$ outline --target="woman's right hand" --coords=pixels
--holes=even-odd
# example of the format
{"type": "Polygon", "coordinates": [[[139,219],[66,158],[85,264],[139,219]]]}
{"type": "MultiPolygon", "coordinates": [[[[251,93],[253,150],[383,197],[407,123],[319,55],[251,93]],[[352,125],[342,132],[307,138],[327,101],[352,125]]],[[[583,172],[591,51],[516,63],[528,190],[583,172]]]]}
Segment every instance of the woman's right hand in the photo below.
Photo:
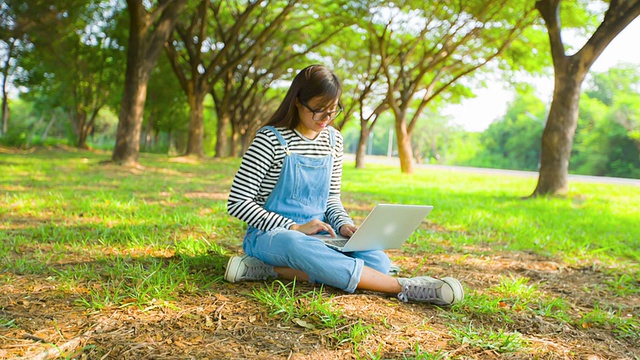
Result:
{"type": "Polygon", "coordinates": [[[320,232],[325,231],[329,233],[332,238],[336,236],[334,229],[328,224],[318,219],[314,219],[307,223],[301,225],[299,224],[295,224],[291,225],[290,230],[300,231],[305,234],[310,235],[316,234],[320,232]]]}

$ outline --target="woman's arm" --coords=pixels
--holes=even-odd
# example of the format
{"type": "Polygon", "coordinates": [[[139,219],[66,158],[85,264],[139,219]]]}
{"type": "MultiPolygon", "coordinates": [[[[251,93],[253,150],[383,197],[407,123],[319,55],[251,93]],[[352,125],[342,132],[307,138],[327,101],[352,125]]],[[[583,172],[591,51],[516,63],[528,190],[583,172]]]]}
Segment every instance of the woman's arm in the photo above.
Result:
{"type": "Polygon", "coordinates": [[[267,198],[258,203],[263,182],[269,170],[276,159],[276,148],[279,144],[276,139],[272,140],[266,131],[259,131],[244,155],[239,169],[234,178],[230,191],[227,206],[229,214],[244,221],[249,225],[265,231],[280,227],[288,228],[295,222],[276,213],[268,211],[262,206],[267,198]]]}

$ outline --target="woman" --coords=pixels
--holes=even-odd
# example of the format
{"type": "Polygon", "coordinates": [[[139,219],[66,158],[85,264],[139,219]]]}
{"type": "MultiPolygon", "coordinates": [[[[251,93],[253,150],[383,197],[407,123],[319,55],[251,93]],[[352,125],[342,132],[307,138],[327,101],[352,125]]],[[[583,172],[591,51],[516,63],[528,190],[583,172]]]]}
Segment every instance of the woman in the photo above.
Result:
{"type": "Polygon", "coordinates": [[[266,126],[260,129],[244,156],[231,188],[228,203],[228,213],[248,223],[248,229],[243,242],[244,256],[234,256],[228,261],[225,279],[231,282],[279,277],[326,284],[351,293],[358,289],[394,294],[402,301],[422,301],[440,305],[450,305],[463,299],[464,291],[459,281],[448,276],[440,280],[429,277],[397,278],[387,275],[392,263],[384,251],[362,251],[343,253],[329,248],[321,240],[308,236],[322,232],[351,236],[357,229],[341,203],[340,192],[342,171],[343,139],[340,133],[329,125],[342,111],[339,99],[342,91],[341,84],[335,74],[324,66],[312,65],[302,70],[294,79],[283,101],[266,126]]]}

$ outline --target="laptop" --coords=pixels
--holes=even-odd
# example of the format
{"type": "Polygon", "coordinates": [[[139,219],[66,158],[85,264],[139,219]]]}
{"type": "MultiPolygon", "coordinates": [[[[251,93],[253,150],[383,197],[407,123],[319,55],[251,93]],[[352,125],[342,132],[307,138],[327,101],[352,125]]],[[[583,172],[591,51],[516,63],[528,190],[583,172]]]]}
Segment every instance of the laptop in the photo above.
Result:
{"type": "Polygon", "coordinates": [[[317,234],[313,236],[324,241],[326,245],[339,251],[344,252],[399,248],[404,244],[433,208],[433,206],[419,205],[387,204],[378,204],[374,208],[368,215],[353,235],[349,238],[336,234],[336,238],[332,238],[329,234],[317,234]]]}

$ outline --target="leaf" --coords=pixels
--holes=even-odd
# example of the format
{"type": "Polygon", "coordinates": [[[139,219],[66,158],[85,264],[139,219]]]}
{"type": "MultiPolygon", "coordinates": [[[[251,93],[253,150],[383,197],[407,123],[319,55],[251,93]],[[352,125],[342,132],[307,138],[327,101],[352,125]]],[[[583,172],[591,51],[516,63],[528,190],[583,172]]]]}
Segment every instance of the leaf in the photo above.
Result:
{"type": "Polygon", "coordinates": [[[314,330],[315,328],[316,327],[312,324],[300,319],[294,317],[293,322],[302,327],[310,330],[314,330]]]}
{"type": "Polygon", "coordinates": [[[227,297],[221,294],[216,294],[215,296],[216,300],[223,301],[229,301],[231,300],[227,297]]]}

